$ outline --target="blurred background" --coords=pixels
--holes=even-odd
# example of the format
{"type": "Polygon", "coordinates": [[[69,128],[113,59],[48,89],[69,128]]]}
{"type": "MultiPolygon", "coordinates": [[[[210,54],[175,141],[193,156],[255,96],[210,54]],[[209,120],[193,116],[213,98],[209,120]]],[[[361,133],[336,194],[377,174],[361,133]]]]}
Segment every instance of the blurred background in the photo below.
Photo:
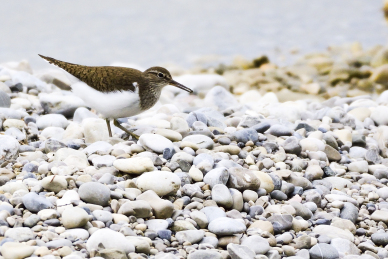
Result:
{"type": "Polygon", "coordinates": [[[311,52],[325,50],[329,46],[360,42],[365,49],[379,44],[386,45],[388,37],[388,28],[384,19],[383,0],[333,0],[317,1],[305,0],[249,1],[215,0],[177,1],[173,0],[161,1],[131,1],[125,0],[111,1],[93,0],[77,1],[73,0],[61,1],[38,0],[25,2],[7,1],[1,4],[2,14],[0,18],[0,62],[28,60],[34,69],[47,66],[36,54],[42,54],[66,61],[88,65],[108,65],[114,62],[133,63],[145,67],[156,65],[173,64],[187,68],[197,65],[211,65],[230,62],[237,55],[250,59],[265,54],[277,65],[291,64],[299,55],[311,52]]]}

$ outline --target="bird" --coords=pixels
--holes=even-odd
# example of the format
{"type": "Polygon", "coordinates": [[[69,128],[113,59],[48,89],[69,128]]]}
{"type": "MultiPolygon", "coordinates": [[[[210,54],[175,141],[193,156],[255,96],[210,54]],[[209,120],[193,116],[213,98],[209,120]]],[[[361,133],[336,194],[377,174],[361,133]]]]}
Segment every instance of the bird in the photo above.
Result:
{"type": "Polygon", "coordinates": [[[113,119],[113,124],[134,138],[139,140],[139,136],[128,130],[119,123],[118,118],[128,117],[137,115],[153,107],[159,99],[164,86],[171,85],[191,93],[193,92],[191,89],[173,80],[171,74],[167,69],[157,66],[151,67],[142,72],[139,70],[132,68],[112,66],[85,66],[62,61],[49,57],[38,54],[41,58],[65,71],[71,82],[72,92],[83,100],[88,107],[92,108],[101,114],[106,120],[109,136],[112,137],[112,133],[109,120],[113,119]]]}

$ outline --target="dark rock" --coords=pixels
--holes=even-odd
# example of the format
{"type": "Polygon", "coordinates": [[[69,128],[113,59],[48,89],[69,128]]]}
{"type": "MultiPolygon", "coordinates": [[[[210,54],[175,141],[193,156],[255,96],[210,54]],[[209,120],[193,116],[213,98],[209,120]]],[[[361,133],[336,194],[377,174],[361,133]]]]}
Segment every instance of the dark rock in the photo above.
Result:
{"type": "Polygon", "coordinates": [[[275,190],[270,193],[272,194],[270,194],[272,199],[281,200],[287,200],[287,196],[286,194],[279,190],[275,190]]]}
{"type": "Polygon", "coordinates": [[[305,132],[309,132],[316,131],[316,129],[308,124],[304,122],[299,123],[295,128],[295,132],[296,131],[303,128],[307,131],[305,132]]]}
{"type": "Polygon", "coordinates": [[[244,144],[249,141],[253,141],[254,142],[258,141],[258,134],[254,129],[248,128],[249,129],[244,129],[237,131],[232,134],[232,139],[236,140],[238,142],[243,142],[244,144]]]}
{"type": "Polygon", "coordinates": [[[251,128],[255,130],[259,133],[263,133],[268,130],[271,126],[268,122],[262,122],[257,124],[252,126],[251,128]]]}
{"type": "Polygon", "coordinates": [[[329,166],[325,166],[323,169],[324,175],[326,177],[335,176],[336,174],[329,166]]]}
{"type": "Polygon", "coordinates": [[[292,136],[291,136],[284,141],[282,145],[286,153],[294,154],[299,155],[301,151],[301,146],[299,145],[299,141],[296,137],[292,136]]]}
{"type": "Polygon", "coordinates": [[[353,204],[349,202],[345,202],[344,205],[344,206],[341,210],[340,214],[340,218],[345,219],[352,221],[355,225],[358,217],[358,214],[359,212],[357,207],[353,204]]]}
{"type": "Polygon", "coordinates": [[[293,131],[286,126],[278,124],[274,124],[276,125],[272,125],[268,131],[266,132],[272,135],[280,137],[281,136],[291,136],[293,132],[293,131]]]}
{"type": "Polygon", "coordinates": [[[365,147],[366,145],[366,139],[365,135],[359,134],[353,134],[352,137],[352,146],[356,146],[365,147]]]}

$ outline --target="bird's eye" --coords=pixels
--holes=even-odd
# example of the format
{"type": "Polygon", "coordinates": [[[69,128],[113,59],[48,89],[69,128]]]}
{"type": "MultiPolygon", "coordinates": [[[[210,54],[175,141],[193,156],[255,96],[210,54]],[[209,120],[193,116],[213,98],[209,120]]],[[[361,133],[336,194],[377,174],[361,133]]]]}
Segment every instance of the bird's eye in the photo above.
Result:
{"type": "Polygon", "coordinates": [[[163,78],[164,76],[164,74],[163,73],[159,73],[156,75],[160,78],[163,78]]]}

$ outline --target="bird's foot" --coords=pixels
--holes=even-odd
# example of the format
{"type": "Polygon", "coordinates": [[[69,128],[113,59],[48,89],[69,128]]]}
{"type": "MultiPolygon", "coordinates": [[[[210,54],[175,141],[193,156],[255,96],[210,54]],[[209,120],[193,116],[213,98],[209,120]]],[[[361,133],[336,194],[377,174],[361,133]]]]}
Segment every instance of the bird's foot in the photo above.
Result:
{"type": "Polygon", "coordinates": [[[125,132],[129,135],[133,137],[131,138],[135,138],[137,141],[139,138],[140,137],[136,134],[130,131],[124,127],[115,119],[114,120],[114,125],[119,128],[125,132]]]}

